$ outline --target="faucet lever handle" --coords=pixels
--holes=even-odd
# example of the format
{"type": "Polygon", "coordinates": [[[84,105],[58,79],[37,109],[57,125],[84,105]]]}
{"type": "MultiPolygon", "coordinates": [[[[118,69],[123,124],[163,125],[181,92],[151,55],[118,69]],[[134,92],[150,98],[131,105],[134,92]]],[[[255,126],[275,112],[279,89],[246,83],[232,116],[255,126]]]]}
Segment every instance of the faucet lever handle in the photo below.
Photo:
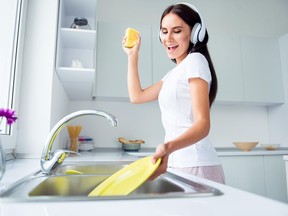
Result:
{"type": "Polygon", "coordinates": [[[73,151],[65,149],[58,149],[53,153],[53,157],[57,158],[58,159],[58,163],[61,164],[62,164],[66,157],[68,157],[69,154],[74,154],[81,155],[81,154],[75,151],[73,151]]]}
{"type": "MultiPolygon", "coordinates": [[[[60,151],[62,150],[63,154],[64,152],[69,154],[66,155],[68,156],[70,154],[74,154],[81,155],[81,154],[75,151],[67,150],[66,149],[60,149],[60,151]]],[[[59,151],[59,150],[55,150],[58,151],[59,151]]]]}

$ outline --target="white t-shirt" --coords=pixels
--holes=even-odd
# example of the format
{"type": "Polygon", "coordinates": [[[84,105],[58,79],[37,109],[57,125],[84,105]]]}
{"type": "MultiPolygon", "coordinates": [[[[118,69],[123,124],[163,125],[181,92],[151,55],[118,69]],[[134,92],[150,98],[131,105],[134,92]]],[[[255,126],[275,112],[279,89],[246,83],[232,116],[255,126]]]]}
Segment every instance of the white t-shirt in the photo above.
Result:
{"type": "MultiPolygon", "coordinates": [[[[191,78],[201,78],[209,83],[209,90],[211,83],[211,76],[208,63],[205,57],[199,53],[190,53],[180,64],[166,74],[162,80],[163,84],[158,98],[161,114],[162,121],[165,131],[165,142],[172,140],[182,134],[195,123],[194,122],[192,110],[192,102],[190,93],[189,80],[191,78]]],[[[207,137],[192,145],[174,152],[169,156],[168,165],[170,167],[185,167],[206,166],[219,165],[220,163],[215,149],[207,137]]]]}

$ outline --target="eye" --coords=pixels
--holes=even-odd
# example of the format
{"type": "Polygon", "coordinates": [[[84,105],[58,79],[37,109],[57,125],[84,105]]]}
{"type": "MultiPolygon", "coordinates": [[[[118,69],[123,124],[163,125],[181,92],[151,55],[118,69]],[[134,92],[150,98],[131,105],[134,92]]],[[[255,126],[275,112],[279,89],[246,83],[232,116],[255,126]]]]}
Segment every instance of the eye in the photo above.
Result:
{"type": "Polygon", "coordinates": [[[178,34],[182,32],[181,31],[180,29],[176,29],[175,28],[174,33],[178,34]]]}
{"type": "Polygon", "coordinates": [[[167,34],[169,32],[166,30],[162,29],[161,32],[161,34],[167,34]]]}

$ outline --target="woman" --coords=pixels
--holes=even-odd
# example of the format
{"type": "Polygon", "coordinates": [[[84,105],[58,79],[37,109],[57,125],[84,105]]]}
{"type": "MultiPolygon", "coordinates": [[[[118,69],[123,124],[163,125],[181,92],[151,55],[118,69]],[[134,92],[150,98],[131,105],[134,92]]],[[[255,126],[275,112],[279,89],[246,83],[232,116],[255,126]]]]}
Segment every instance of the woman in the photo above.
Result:
{"type": "MultiPolygon", "coordinates": [[[[145,89],[142,89],[138,73],[138,54],[141,42],[139,34],[136,45],[131,49],[123,47],[128,57],[128,86],[129,96],[132,103],[143,103],[155,100],[159,101],[162,121],[165,131],[165,142],[157,147],[153,159],[154,164],[158,158],[162,158],[161,164],[154,174],[150,178],[151,180],[155,178],[166,171],[167,167],[224,184],[224,175],[222,167],[213,146],[207,138],[210,128],[210,108],[215,99],[217,91],[217,80],[214,68],[207,48],[208,36],[204,23],[195,7],[189,4],[183,3],[179,3],[168,7],[161,16],[159,37],[162,44],[166,51],[169,58],[176,63],[176,67],[167,73],[162,80],[145,89]]],[[[123,45],[126,39],[124,36],[123,45]]]]}

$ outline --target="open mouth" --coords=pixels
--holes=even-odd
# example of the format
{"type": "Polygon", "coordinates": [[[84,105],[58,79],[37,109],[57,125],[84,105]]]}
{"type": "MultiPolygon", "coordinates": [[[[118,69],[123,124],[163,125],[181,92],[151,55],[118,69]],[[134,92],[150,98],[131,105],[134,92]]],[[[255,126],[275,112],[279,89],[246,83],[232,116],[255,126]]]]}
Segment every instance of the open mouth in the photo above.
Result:
{"type": "Polygon", "coordinates": [[[172,52],[177,49],[178,45],[174,45],[176,46],[167,46],[169,52],[172,52]]]}

